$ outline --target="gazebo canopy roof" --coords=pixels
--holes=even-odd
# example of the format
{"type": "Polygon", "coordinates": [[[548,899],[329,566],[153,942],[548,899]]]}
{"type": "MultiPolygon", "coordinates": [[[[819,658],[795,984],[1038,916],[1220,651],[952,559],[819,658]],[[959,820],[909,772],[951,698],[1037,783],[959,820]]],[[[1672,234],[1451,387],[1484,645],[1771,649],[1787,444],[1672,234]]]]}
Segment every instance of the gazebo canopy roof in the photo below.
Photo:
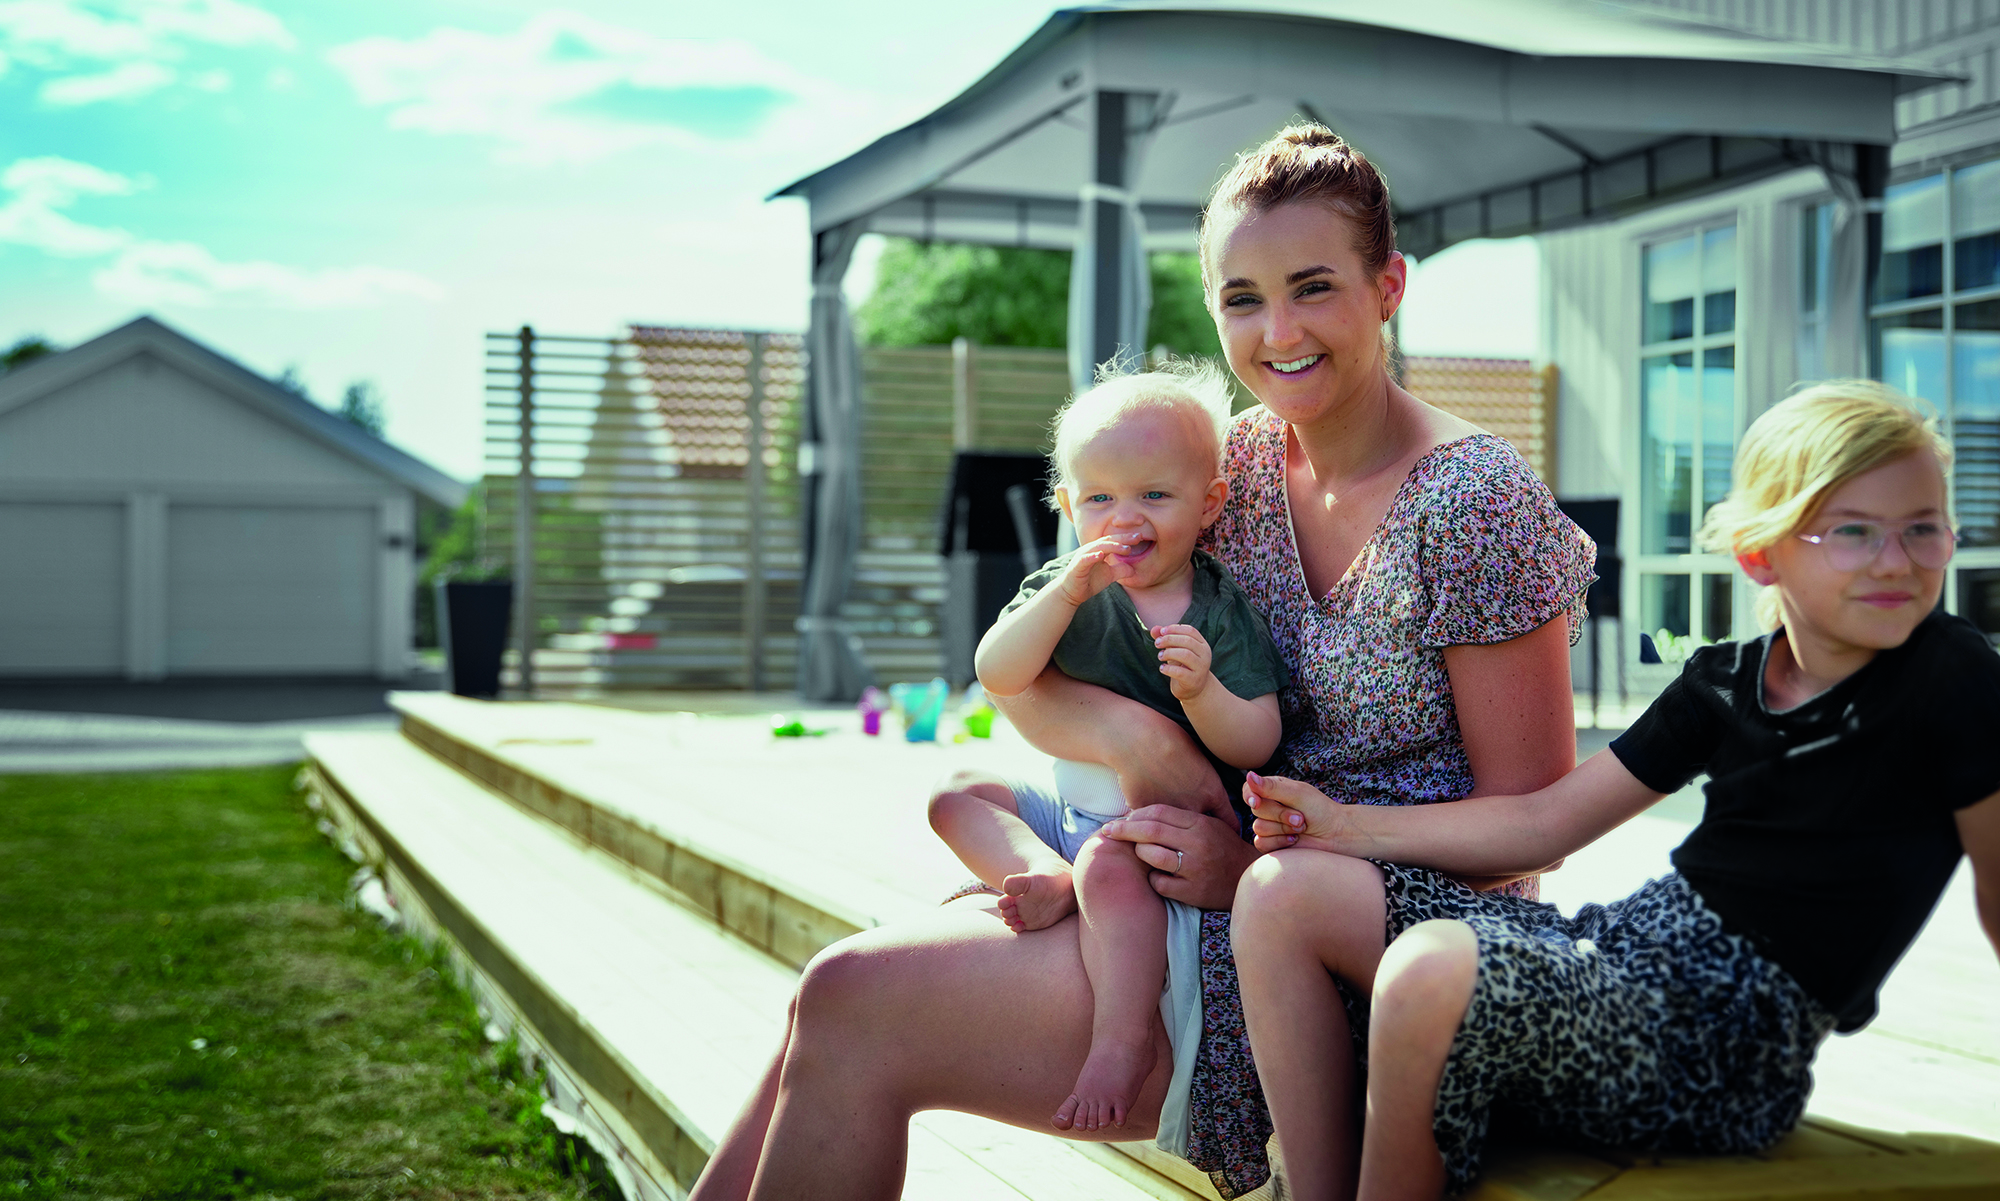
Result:
{"type": "Polygon", "coordinates": [[[1155,94],[1135,185],[1153,249],[1189,249],[1200,205],[1232,155],[1300,115],[1321,119],[1367,153],[1389,175],[1406,249],[1422,255],[1464,238],[1557,228],[1814,160],[1813,143],[1891,143],[1895,96],[1949,78],[1922,67],[1710,26],[1600,0],[1208,0],[1129,1],[1062,9],[988,73],[938,110],[777,193],[809,198],[815,232],[864,218],[872,230],[941,240],[1067,248],[1075,244],[1078,200],[1091,171],[1088,99],[1097,90],[1155,94]]]}

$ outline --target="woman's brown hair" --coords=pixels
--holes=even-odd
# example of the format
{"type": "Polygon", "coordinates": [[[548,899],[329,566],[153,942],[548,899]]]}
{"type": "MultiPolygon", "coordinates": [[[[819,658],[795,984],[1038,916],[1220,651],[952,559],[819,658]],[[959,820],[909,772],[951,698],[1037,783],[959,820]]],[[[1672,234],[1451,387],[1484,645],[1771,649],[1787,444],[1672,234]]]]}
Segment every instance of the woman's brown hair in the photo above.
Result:
{"type": "Polygon", "coordinates": [[[1210,239],[1217,215],[1223,211],[1258,212],[1292,202],[1309,201],[1327,206],[1353,222],[1356,249],[1371,280],[1387,267],[1396,249],[1395,225],[1386,178],[1364,155],[1331,130],[1314,122],[1289,125],[1258,147],[1242,155],[1214,189],[1204,210],[1200,236],[1200,258],[1205,290],[1212,290],[1210,239]]]}

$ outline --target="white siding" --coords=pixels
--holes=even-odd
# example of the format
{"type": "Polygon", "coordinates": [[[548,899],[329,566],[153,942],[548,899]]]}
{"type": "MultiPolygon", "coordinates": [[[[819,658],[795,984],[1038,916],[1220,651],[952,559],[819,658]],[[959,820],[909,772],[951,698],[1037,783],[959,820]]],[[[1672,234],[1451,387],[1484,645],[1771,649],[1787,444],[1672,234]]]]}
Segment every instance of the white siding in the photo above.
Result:
{"type": "Polygon", "coordinates": [[[1547,235],[1540,239],[1545,314],[1543,324],[1544,358],[1559,368],[1558,422],[1559,480],[1564,495],[1576,497],[1623,496],[1629,473],[1627,443],[1637,402],[1626,399],[1636,339],[1637,252],[1629,250],[1629,238],[1619,226],[1600,225],[1547,235]]]}
{"type": "Polygon", "coordinates": [[[89,675],[122,673],[125,668],[124,505],[112,504],[0,502],[0,673],[18,675],[89,675]]]}
{"type": "Polygon", "coordinates": [[[1626,0],[1634,6],[1785,40],[1821,43],[1871,55],[1905,58],[1966,79],[1911,93],[1896,101],[1897,127],[1902,134],[2000,101],[2000,0],[1626,0]]]}

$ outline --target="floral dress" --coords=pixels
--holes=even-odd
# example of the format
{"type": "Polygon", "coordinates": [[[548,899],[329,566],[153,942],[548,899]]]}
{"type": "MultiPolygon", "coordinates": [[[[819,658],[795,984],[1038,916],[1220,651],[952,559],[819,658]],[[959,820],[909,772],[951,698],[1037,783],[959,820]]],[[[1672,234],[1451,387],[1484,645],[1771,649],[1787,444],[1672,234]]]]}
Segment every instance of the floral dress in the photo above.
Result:
{"type": "MultiPolygon", "coordinates": [[[[1585,591],[1593,578],[1594,544],[1559,511],[1550,492],[1507,441],[1482,433],[1435,446],[1415,462],[1380,524],[1341,579],[1321,598],[1310,594],[1296,548],[1285,486],[1288,425],[1260,407],[1238,417],[1225,444],[1223,470],[1232,488],[1222,515],[1203,539],[1263,615],[1294,678],[1279,694],[1286,737],[1269,771],[1309,782],[1337,801],[1377,805],[1459,800],[1474,788],[1442,653],[1445,646],[1505,642],[1566,614],[1572,644],[1581,633],[1585,591]]],[[[1272,1130],[1252,1063],[1229,940],[1229,913],[1203,914],[1201,948],[1203,1036],[1191,1086],[1188,1158],[1229,1198],[1256,1187],[1269,1176],[1264,1147],[1272,1130]]],[[[1537,888],[1532,877],[1505,890],[1532,900],[1537,888]]]]}

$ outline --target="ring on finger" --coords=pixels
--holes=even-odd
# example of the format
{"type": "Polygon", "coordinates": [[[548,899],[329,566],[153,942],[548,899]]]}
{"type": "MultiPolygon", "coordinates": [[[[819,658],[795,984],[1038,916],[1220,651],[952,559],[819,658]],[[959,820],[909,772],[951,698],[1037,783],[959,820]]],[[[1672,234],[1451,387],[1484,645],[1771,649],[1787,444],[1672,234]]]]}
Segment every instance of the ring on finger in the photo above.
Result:
{"type": "Polygon", "coordinates": [[[1184,852],[1180,850],[1176,850],[1176,868],[1174,874],[1179,875],[1184,864],[1184,852]]]}

